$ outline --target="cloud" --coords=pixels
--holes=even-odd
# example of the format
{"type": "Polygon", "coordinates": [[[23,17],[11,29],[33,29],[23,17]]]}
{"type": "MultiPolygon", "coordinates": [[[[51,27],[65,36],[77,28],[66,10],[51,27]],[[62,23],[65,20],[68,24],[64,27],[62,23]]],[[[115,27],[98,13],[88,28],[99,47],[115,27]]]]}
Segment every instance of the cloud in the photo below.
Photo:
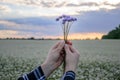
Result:
{"type": "Polygon", "coordinates": [[[0,38],[2,38],[13,37],[13,36],[15,37],[17,36],[15,35],[19,33],[17,31],[9,30],[0,30],[0,38]]]}
{"type": "MultiPolygon", "coordinates": [[[[47,38],[51,38],[55,39],[56,38],[61,38],[62,40],[63,36],[64,35],[60,34],[62,32],[59,32],[59,29],[61,28],[54,27],[50,27],[52,26],[47,27],[39,25],[33,24],[35,25],[29,24],[26,23],[28,22],[22,23],[21,21],[21,23],[17,20],[15,20],[19,22],[18,23],[13,21],[1,20],[0,21],[0,26],[1,26],[0,30],[1,28],[0,33],[0,38],[12,37],[21,38],[31,37],[40,38],[42,37],[47,38]],[[3,30],[2,28],[3,26],[3,30]]],[[[69,39],[87,39],[87,38],[91,39],[95,39],[96,37],[100,39],[105,33],[93,32],[88,32],[90,33],[86,32],[81,32],[83,33],[77,32],[78,33],[72,32],[71,34],[70,32],[69,39]]],[[[34,23],[34,19],[32,22],[34,23]]],[[[23,20],[22,20],[23,22],[25,21],[23,20]]]]}
{"type": "Polygon", "coordinates": [[[8,6],[4,5],[1,5],[0,3],[0,13],[7,13],[11,12],[11,10],[8,6]]]}
{"type": "Polygon", "coordinates": [[[4,5],[11,5],[15,7],[10,8],[17,13],[19,13],[15,15],[18,16],[23,16],[23,15],[28,17],[29,16],[57,16],[63,14],[74,15],[78,15],[82,13],[83,12],[94,11],[98,11],[102,9],[106,10],[106,11],[115,9],[119,9],[120,7],[120,1],[118,0],[0,0],[1,3],[4,3],[4,5]]]}
{"type": "Polygon", "coordinates": [[[120,10],[116,10],[106,11],[103,10],[99,11],[95,11],[87,12],[78,16],[77,17],[78,21],[74,24],[76,25],[73,24],[73,26],[76,26],[72,29],[74,29],[74,32],[106,32],[104,33],[108,32],[113,29],[118,25],[120,24],[120,18],[118,17],[120,17],[119,13],[120,15],[120,10]]]}
{"type": "Polygon", "coordinates": [[[71,0],[0,0],[0,1],[4,3],[8,3],[18,5],[29,5],[34,6],[32,5],[37,6],[50,7],[48,8],[53,7],[55,7],[59,5],[61,5],[61,7],[66,6],[92,6],[95,5],[93,6],[106,5],[114,5],[114,6],[119,4],[120,2],[119,0],[113,0],[115,1],[111,0],[95,0],[97,1],[93,0],[73,0],[75,1],[71,0]]]}
{"type": "Polygon", "coordinates": [[[4,20],[0,20],[0,26],[2,26],[7,29],[20,30],[33,31],[47,31],[45,27],[43,26],[38,26],[25,24],[21,24],[11,21],[4,20]]]}
{"type": "Polygon", "coordinates": [[[33,19],[32,21],[33,17],[32,19],[27,19],[29,21],[24,21],[25,19],[20,19],[20,22],[18,18],[18,21],[16,18],[15,21],[13,20],[14,21],[10,20],[12,21],[8,20],[0,20],[0,30],[10,30],[19,31],[23,33],[24,31],[24,33],[28,33],[35,34],[33,36],[39,35],[39,33],[44,35],[42,36],[49,35],[59,35],[60,33],[61,27],[57,28],[59,27],[56,27],[56,25],[47,23],[46,22],[38,21],[41,19],[34,18],[36,19],[37,19],[37,23],[35,19],[35,22],[33,19]]]}
{"type": "Polygon", "coordinates": [[[0,20],[0,25],[3,25],[13,27],[19,27],[21,25],[14,22],[7,21],[3,20],[0,20]]]}
{"type": "Polygon", "coordinates": [[[0,30],[0,38],[31,38],[29,37],[41,38],[45,35],[44,34],[39,32],[40,33],[36,32],[26,32],[22,31],[10,30],[0,30]]]}

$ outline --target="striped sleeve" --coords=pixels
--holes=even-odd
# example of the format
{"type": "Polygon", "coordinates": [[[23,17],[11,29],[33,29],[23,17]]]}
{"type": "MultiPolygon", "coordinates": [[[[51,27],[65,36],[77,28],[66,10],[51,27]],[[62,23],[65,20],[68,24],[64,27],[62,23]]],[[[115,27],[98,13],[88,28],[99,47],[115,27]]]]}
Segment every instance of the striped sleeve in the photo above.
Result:
{"type": "Polygon", "coordinates": [[[63,76],[61,80],[75,80],[75,73],[72,71],[67,71],[63,76]]]}
{"type": "Polygon", "coordinates": [[[18,78],[18,80],[45,80],[45,77],[41,67],[40,65],[39,67],[32,71],[28,74],[24,74],[24,75],[18,78]]]}

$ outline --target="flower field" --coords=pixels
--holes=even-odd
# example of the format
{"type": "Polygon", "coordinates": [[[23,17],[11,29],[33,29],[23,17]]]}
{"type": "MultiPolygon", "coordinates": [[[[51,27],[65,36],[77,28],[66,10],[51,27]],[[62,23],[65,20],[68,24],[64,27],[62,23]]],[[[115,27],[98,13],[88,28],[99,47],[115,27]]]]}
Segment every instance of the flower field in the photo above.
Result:
{"type": "MultiPolygon", "coordinates": [[[[75,40],[77,41],[72,41],[74,46],[80,51],[80,59],[76,74],[76,80],[120,80],[120,40],[80,40],[82,41],[75,40]]],[[[27,73],[34,69],[34,68],[38,66],[45,60],[47,53],[52,45],[57,41],[55,40],[0,40],[0,80],[15,80],[20,76],[25,73],[27,73]]],[[[54,72],[49,78],[48,80],[60,80],[61,77],[63,73],[62,70],[62,66],[54,72]]]]}

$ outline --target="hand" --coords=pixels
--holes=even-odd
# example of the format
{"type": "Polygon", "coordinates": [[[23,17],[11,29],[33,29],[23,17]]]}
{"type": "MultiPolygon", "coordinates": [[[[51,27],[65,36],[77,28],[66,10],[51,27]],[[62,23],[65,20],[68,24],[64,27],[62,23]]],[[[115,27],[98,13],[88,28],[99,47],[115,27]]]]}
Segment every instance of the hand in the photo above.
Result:
{"type": "Polygon", "coordinates": [[[63,41],[61,41],[59,42],[51,48],[48,54],[47,58],[43,64],[41,66],[44,73],[47,78],[56,68],[57,68],[62,64],[64,56],[64,54],[62,50],[64,48],[65,42],[63,41]]]}
{"type": "Polygon", "coordinates": [[[65,63],[66,61],[65,72],[70,71],[74,71],[74,73],[76,69],[79,61],[79,54],[78,50],[76,50],[73,46],[69,44],[65,44],[65,48],[64,46],[66,54],[66,56],[65,63]]]}

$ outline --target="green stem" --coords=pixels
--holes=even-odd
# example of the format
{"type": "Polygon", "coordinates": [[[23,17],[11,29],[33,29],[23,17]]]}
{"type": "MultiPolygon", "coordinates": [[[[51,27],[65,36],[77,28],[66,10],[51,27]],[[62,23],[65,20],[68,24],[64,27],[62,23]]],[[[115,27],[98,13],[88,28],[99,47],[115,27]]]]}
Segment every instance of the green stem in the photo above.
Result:
{"type": "Polygon", "coordinates": [[[66,29],[66,34],[65,35],[66,39],[65,39],[67,43],[67,35],[69,24],[69,23],[68,21],[66,27],[65,25],[66,29]]]}
{"type": "Polygon", "coordinates": [[[70,22],[68,26],[67,35],[66,36],[68,37],[69,32],[72,24],[74,23],[72,22],[70,22]]]}

